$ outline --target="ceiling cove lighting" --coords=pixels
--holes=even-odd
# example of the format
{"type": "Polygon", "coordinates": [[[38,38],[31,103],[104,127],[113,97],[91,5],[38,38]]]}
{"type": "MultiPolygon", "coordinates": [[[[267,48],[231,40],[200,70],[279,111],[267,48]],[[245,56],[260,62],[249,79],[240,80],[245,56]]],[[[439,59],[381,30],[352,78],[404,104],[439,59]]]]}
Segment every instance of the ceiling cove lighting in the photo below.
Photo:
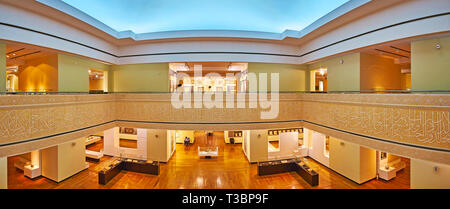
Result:
{"type": "Polygon", "coordinates": [[[117,31],[131,31],[135,33],[144,33],[187,30],[236,30],[281,33],[287,30],[301,30],[335,9],[349,1],[347,0],[265,0],[264,1],[258,0],[135,0],[131,1],[119,0],[60,0],[77,9],[98,20],[117,31]]]}

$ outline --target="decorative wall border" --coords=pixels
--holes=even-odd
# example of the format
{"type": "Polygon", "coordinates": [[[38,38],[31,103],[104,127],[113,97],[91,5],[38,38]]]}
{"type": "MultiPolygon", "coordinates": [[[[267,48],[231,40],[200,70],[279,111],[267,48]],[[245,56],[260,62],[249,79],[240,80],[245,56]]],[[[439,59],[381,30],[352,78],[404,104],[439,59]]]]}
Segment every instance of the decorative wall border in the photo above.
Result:
{"type": "MultiPolygon", "coordinates": [[[[240,112],[229,112],[217,109],[202,109],[177,112],[172,108],[169,99],[171,94],[123,94],[101,95],[30,95],[26,96],[16,95],[0,96],[0,118],[5,121],[12,119],[14,124],[2,123],[0,127],[9,131],[2,134],[3,141],[0,145],[0,153],[12,153],[12,147],[22,150],[31,143],[35,149],[41,142],[47,145],[52,143],[56,144],[68,137],[93,134],[92,130],[102,131],[100,127],[112,127],[120,125],[130,125],[137,128],[190,130],[203,128],[212,129],[220,127],[219,130],[257,130],[261,129],[299,127],[312,125],[336,132],[348,136],[363,138],[373,143],[383,143],[411,149],[424,150],[435,153],[450,153],[448,146],[447,119],[445,119],[441,144],[429,143],[424,141],[415,143],[416,138],[393,138],[378,134],[381,129],[367,132],[363,129],[379,127],[366,126],[367,122],[359,121],[364,127],[354,128],[342,124],[355,125],[343,120],[370,119],[376,121],[381,120],[388,109],[393,119],[401,119],[399,111],[414,111],[404,117],[412,117],[413,121],[406,122],[407,126],[422,126],[416,123],[417,117],[430,117],[429,112],[448,115],[449,111],[450,95],[442,94],[425,95],[393,94],[311,94],[288,93],[280,95],[280,117],[270,121],[259,121],[255,115],[260,110],[250,111],[244,109],[240,112]],[[168,108],[169,113],[161,112],[164,108],[168,108]],[[414,114],[425,111],[424,116],[414,114]],[[171,117],[171,115],[183,114],[180,117],[171,117]],[[204,118],[205,114],[214,116],[204,118]],[[122,109],[131,110],[130,114],[122,109]],[[370,113],[374,116],[365,116],[370,113]],[[238,118],[235,114],[241,114],[238,118]],[[10,126],[14,130],[8,130],[10,126]],[[354,114],[364,114],[359,116],[354,114]]],[[[396,135],[404,135],[404,131],[400,130],[396,135]]],[[[391,130],[395,131],[403,125],[391,130]]]]}

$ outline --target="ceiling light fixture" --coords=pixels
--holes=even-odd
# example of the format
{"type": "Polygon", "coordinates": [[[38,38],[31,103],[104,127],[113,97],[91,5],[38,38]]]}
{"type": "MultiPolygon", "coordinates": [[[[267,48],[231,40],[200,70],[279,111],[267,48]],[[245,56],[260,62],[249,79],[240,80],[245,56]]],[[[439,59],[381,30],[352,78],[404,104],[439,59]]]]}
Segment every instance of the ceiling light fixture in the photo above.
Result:
{"type": "Polygon", "coordinates": [[[169,66],[170,69],[176,72],[183,71],[188,71],[190,70],[188,65],[185,63],[170,63],[169,66]]]}

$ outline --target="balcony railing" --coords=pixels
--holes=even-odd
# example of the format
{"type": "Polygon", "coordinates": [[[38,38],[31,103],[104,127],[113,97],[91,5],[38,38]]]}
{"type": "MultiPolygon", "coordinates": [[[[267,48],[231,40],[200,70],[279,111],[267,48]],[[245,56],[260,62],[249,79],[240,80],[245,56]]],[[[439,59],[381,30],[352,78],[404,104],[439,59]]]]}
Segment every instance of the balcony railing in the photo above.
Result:
{"type": "MultiPolygon", "coordinates": [[[[450,90],[381,90],[383,91],[375,90],[362,90],[358,91],[280,91],[277,93],[284,94],[290,94],[294,93],[303,94],[450,94],[450,90]]],[[[0,95],[69,95],[92,94],[170,94],[173,92],[153,91],[132,91],[114,92],[92,91],[87,92],[81,91],[80,92],[74,91],[66,91],[68,92],[60,91],[49,91],[45,92],[31,91],[18,91],[10,92],[0,91],[0,95]]],[[[239,92],[241,93],[259,93],[257,92],[239,92]]],[[[226,92],[209,92],[212,93],[228,93],[226,92]]],[[[267,91],[268,94],[273,92],[267,91]]],[[[204,91],[199,93],[205,93],[204,91]]],[[[232,92],[237,94],[238,92],[232,92]]]]}

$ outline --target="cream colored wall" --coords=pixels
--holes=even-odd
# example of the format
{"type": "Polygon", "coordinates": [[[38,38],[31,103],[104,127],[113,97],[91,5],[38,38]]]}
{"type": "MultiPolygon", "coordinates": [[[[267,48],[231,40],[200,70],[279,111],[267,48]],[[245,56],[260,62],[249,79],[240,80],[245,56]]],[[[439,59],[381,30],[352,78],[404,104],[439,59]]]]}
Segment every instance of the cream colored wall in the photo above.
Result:
{"type": "Polygon", "coordinates": [[[359,151],[359,145],[347,142],[331,137],[330,138],[330,168],[344,176],[360,184],[359,173],[360,160],[359,151]]]}
{"type": "Polygon", "coordinates": [[[85,138],[78,139],[67,142],[48,148],[41,150],[42,168],[42,175],[45,177],[58,182],[65,180],[65,179],[74,175],[86,168],[85,159],[85,138]]]}
{"type": "Polygon", "coordinates": [[[415,159],[411,159],[411,166],[410,171],[411,179],[410,181],[411,189],[450,189],[450,165],[443,164],[426,161],[415,159]],[[436,172],[434,169],[436,166],[438,169],[436,172]]]}
{"type": "Polygon", "coordinates": [[[194,131],[189,131],[177,130],[176,133],[177,137],[176,138],[176,143],[184,143],[184,139],[185,137],[189,137],[192,144],[194,141],[194,131]]]}
{"type": "Polygon", "coordinates": [[[376,172],[377,174],[376,167],[376,150],[367,148],[360,146],[360,183],[365,182],[370,180],[376,177],[376,172]]]}
{"type": "Polygon", "coordinates": [[[7,189],[8,187],[8,182],[7,161],[7,157],[0,157],[0,189],[7,189]]]}
{"type": "Polygon", "coordinates": [[[309,131],[312,133],[307,137],[311,137],[310,143],[311,141],[311,146],[309,150],[309,156],[322,164],[326,166],[329,166],[330,162],[330,157],[325,155],[325,151],[326,135],[323,134],[318,132],[313,131],[309,131]]]}
{"type": "Polygon", "coordinates": [[[244,153],[244,154],[249,162],[250,162],[250,131],[248,130],[244,130],[243,133],[243,138],[242,149],[244,153]]]}
{"type": "Polygon", "coordinates": [[[109,87],[115,92],[169,92],[169,68],[168,63],[154,63],[152,64],[121,65],[116,65],[112,66],[112,70],[109,75],[109,87]]]}
{"type": "Polygon", "coordinates": [[[1,43],[0,44],[0,82],[0,92],[5,91],[6,91],[6,45],[1,43]]]}
{"type": "Polygon", "coordinates": [[[305,91],[307,88],[307,82],[306,84],[307,76],[307,66],[305,65],[276,64],[268,63],[248,63],[248,73],[255,73],[259,82],[259,73],[267,73],[267,87],[269,92],[271,88],[271,73],[279,73],[279,92],[288,91],[305,91]]]}
{"type": "Polygon", "coordinates": [[[348,142],[332,137],[330,137],[330,168],[344,176],[360,184],[365,182],[376,177],[376,154],[375,150],[370,149],[362,147],[360,145],[348,142]]]}
{"type": "Polygon", "coordinates": [[[267,161],[268,159],[268,145],[267,134],[267,130],[251,130],[250,133],[250,139],[249,148],[250,152],[246,154],[250,155],[249,160],[250,162],[267,161]]]}
{"type": "Polygon", "coordinates": [[[164,162],[168,162],[170,154],[169,150],[169,140],[167,136],[167,130],[159,129],[147,129],[147,159],[150,160],[164,162]]]}
{"type": "Polygon", "coordinates": [[[328,73],[327,81],[327,85],[328,91],[360,91],[360,53],[354,53],[348,55],[340,56],[325,60],[314,63],[308,66],[308,70],[316,70],[322,68],[327,68],[327,75],[328,73]],[[340,60],[343,60],[343,64],[340,64],[340,60]]]}
{"type": "Polygon", "coordinates": [[[102,63],[85,58],[62,54],[58,54],[58,86],[59,91],[68,92],[89,92],[89,76],[88,69],[95,69],[107,71],[110,69],[110,66],[102,63]]]}
{"type": "Polygon", "coordinates": [[[81,138],[75,140],[58,145],[58,182],[62,181],[67,178],[85,169],[86,167],[85,142],[85,138],[81,138]]]}
{"type": "Polygon", "coordinates": [[[42,169],[41,171],[43,176],[52,180],[58,182],[58,146],[55,146],[41,150],[41,157],[42,161],[41,162],[42,169]]]}
{"type": "Polygon", "coordinates": [[[360,90],[402,90],[402,82],[401,69],[400,65],[394,63],[393,59],[386,58],[379,56],[365,53],[361,53],[360,74],[360,90]]]}
{"type": "Polygon", "coordinates": [[[58,55],[50,55],[26,61],[25,64],[20,66],[17,74],[19,78],[19,91],[58,91],[58,55]]]}
{"type": "Polygon", "coordinates": [[[446,37],[426,40],[414,41],[411,44],[411,86],[412,90],[450,90],[450,84],[449,80],[450,76],[450,37],[446,37]],[[436,49],[436,44],[440,44],[441,49],[436,49]]]}

